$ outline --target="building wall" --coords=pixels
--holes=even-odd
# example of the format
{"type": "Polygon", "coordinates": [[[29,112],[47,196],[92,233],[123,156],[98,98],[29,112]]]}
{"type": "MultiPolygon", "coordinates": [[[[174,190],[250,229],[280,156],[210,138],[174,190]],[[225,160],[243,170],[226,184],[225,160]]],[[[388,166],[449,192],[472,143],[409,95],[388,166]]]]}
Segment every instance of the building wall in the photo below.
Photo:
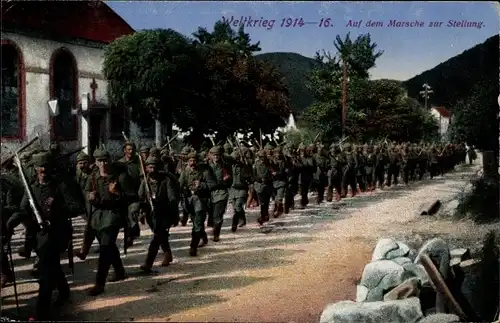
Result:
{"type": "Polygon", "coordinates": [[[431,110],[431,114],[435,117],[438,122],[439,128],[439,133],[441,137],[441,139],[446,140],[448,134],[447,134],[450,122],[450,118],[442,117],[438,111],[436,109],[432,108],[431,110]]]}

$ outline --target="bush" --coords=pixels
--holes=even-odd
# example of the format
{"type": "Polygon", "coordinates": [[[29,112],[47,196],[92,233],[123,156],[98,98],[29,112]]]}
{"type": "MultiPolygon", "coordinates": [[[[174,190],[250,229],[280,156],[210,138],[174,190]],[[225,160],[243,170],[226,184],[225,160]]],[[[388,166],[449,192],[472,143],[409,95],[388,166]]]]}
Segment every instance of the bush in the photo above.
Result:
{"type": "Polygon", "coordinates": [[[461,197],[457,211],[457,215],[462,216],[470,216],[475,222],[484,223],[498,220],[499,216],[499,182],[498,178],[487,178],[483,176],[479,178],[471,180],[473,187],[471,192],[461,197]]]}

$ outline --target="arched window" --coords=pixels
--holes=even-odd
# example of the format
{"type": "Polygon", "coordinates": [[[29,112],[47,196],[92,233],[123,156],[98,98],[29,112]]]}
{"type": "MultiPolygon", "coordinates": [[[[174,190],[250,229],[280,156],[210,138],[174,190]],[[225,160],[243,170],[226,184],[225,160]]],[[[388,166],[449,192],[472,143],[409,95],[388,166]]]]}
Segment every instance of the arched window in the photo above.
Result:
{"type": "Polygon", "coordinates": [[[0,133],[1,138],[22,139],[24,134],[24,65],[22,55],[18,48],[12,43],[6,40],[2,40],[1,49],[2,54],[1,65],[1,116],[0,133]]]}
{"type": "Polygon", "coordinates": [[[71,140],[76,140],[78,128],[76,115],[72,115],[72,110],[76,108],[78,101],[78,73],[75,58],[67,49],[60,49],[53,54],[51,62],[51,99],[57,99],[59,107],[59,115],[52,118],[52,132],[55,138],[60,141],[71,140]]]}

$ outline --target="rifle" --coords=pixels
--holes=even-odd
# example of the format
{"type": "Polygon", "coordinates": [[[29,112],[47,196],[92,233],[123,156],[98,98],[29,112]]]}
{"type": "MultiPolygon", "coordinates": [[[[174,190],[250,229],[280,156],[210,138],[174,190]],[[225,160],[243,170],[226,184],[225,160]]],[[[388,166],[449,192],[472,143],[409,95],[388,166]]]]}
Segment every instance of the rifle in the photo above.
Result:
{"type": "MultiPolygon", "coordinates": [[[[169,149],[172,150],[171,144],[178,136],[180,132],[179,132],[176,134],[171,138],[167,137],[167,143],[160,148],[160,150],[164,149],[165,147],[169,146],[169,149]]],[[[124,135],[123,131],[122,134],[124,135]]]]}
{"type": "Polygon", "coordinates": [[[23,168],[22,163],[17,152],[15,153],[14,159],[17,165],[20,177],[24,186],[26,193],[28,197],[30,206],[36,218],[38,224],[42,230],[47,229],[50,225],[50,221],[44,221],[41,216],[39,209],[34,199],[32,191],[25,174],[23,168]]]}
{"type": "Polygon", "coordinates": [[[9,161],[13,159],[16,155],[17,154],[23,151],[34,143],[40,137],[36,136],[28,142],[19,148],[16,153],[14,153],[5,160],[2,162],[1,166],[4,167],[7,163],[9,161]]]}
{"type": "MultiPolygon", "coordinates": [[[[143,161],[140,155],[136,152],[135,153],[139,160],[142,171],[143,178],[146,192],[146,195],[147,201],[151,209],[151,212],[154,212],[154,206],[152,194],[148,179],[145,170],[145,166],[143,161]]],[[[125,141],[129,141],[124,132],[122,132],[123,138],[124,136],[125,141]]]]}

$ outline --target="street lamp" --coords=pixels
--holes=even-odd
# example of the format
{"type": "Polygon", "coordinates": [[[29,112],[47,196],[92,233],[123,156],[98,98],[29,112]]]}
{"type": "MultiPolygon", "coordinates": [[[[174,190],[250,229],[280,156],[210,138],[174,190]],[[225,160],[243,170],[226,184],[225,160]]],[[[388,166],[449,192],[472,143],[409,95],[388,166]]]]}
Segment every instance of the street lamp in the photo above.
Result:
{"type": "Polygon", "coordinates": [[[429,95],[433,93],[434,92],[430,86],[426,83],[425,82],[422,86],[422,87],[424,90],[419,92],[419,94],[423,97],[425,101],[424,105],[426,110],[427,110],[429,95]]]}

